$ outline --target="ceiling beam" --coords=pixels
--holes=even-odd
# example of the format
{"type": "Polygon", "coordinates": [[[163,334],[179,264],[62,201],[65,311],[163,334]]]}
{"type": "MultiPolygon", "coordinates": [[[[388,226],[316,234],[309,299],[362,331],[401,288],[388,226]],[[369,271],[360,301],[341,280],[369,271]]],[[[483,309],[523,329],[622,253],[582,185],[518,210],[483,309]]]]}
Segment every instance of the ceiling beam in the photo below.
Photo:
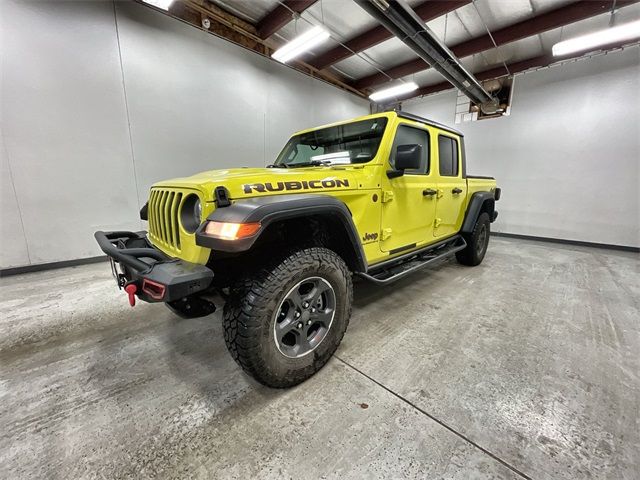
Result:
{"type": "MultiPolygon", "coordinates": [[[[536,68],[544,68],[556,63],[579,58],[593,51],[593,49],[589,49],[559,57],[556,57],[551,54],[546,54],[507,64],[508,70],[503,65],[478,72],[474,74],[478,81],[482,81],[495,79],[512,75],[536,68]]],[[[413,92],[403,97],[398,99],[398,101],[404,101],[413,98],[436,93],[456,88],[450,82],[441,82],[436,84],[424,86],[413,92]]],[[[640,38],[634,41],[618,42],[613,43],[600,47],[599,51],[605,52],[621,48],[632,43],[638,42],[640,38]]]]}
{"type": "Polygon", "coordinates": [[[265,39],[269,37],[293,19],[293,12],[300,14],[315,3],[318,0],[285,0],[270,11],[255,25],[260,38],[265,39]]]}
{"type": "Polygon", "coordinates": [[[455,86],[476,105],[480,106],[483,111],[495,103],[495,99],[491,95],[460,62],[442,42],[431,29],[427,28],[424,23],[404,0],[396,0],[383,6],[368,0],[355,0],[361,7],[382,25],[390,31],[400,40],[446,79],[455,86]]]}
{"type": "MultiPolygon", "coordinates": [[[[378,25],[370,29],[345,41],[343,45],[338,45],[314,58],[309,60],[309,63],[317,69],[324,69],[357,53],[361,52],[393,37],[393,34],[381,25],[378,25]]],[[[471,2],[471,0],[426,0],[413,9],[423,21],[427,22],[465,5],[471,2]]]]}
{"type": "MultiPolygon", "coordinates": [[[[498,46],[506,44],[532,36],[607,12],[611,10],[614,0],[581,0],[556,9],[521,21],[493,32],[492,35],[498,46]]],[[[428,69],[429,65],[417,56],[416,58],[385,70],[384,74],[378,72],[354,81],[354,86],[359,89],[370,88],[389,81],[389,77],[396,79],[428,69]]],[[[454,55],[461,58],[486,51],[495,48],[489,35],[485,34],[457,44],[450,48],[454,55]]],[[[636,3],[640,0],[616,0],[615,5],[616,9],[636,3]]]]}
{"type": "MultiPolygon", "coordinates": [[[[172,17],[176,18],[197,28],[253,51],[269,58],[274,49],[278,47],[271,39],[260,39],[253,25],[220,8],[206,0],[175,0],[167,12],[140,0],[134,0],[146,7],[172,17]],[[209,20],[209,28],[204,28],[203,23],[204,19],[209,20]]],[[[289,66],[298,71],[364,98],[367,98],[364,93],[354,88],[349,84],[338,73],[326,71],[319,71],[302,60],[295,60],[289,66]]]]}
{"type": "Polygon", "coordinates": [[[199,13],[214,21],[213,28],[208,29],[212,32],[226,38],[229,31],[235,32],[231,40],[253,50],[257,34],[256,29],[254,25],[232,14],[207,0],[182,0],[180,1],[174,1],[169,10],[171,14],[185,9],[183,7],[199,13]],[[238,41],[241,37],[237,35],[247,38],[254,37],[254,40],[247,44],[243,42],[244,38],[238,41]],[[223,28],[219,29],[218,27],[226,27],[227,31],[223,28]]]}

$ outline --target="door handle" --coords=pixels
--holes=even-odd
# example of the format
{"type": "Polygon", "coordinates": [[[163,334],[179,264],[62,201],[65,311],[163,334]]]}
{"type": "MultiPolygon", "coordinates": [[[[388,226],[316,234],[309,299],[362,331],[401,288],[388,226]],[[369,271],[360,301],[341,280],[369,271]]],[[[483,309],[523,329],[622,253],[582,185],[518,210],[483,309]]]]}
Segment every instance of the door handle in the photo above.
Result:
{"type": "Polygon", "coordinates": [[[437,191],[433,189],[426,189],[422,191],[424,197],[425,196],[431,196],[436,195],[437,191]]]}
{"type": "Polygon", "coordinates": [[[458,194],[462,193],[463,190],[457,187],[452,190],[453,195],[454,194],[458,194]]]}

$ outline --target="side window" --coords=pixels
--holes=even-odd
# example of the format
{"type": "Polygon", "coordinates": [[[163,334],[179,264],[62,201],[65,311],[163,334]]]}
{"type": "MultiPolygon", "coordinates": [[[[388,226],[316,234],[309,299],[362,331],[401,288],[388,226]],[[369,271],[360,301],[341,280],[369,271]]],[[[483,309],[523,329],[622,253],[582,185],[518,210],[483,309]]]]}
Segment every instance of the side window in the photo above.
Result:
{"type": "Polygon", "coordinates": [[[419,129],[404,125],[400,125],[397,130],[389,160],[391,166],[395,168],[395,157],[397,152],[397,148],[399,145],[418,144],[422,146],[423,157],[420,169],[414,170],[406,170],[404,174],[428,174],[430,169],[430,164],[429,160],[430,156],[429,147],[429,133],[425,130],[419,129]]]}
{"type": "Polygon", "coordinates": [[[450,137],[439,135],[438,138],[439,160],[439,171],[441,176],[449,176],[458,177],[458,143],[456,139],[450,137]]]}

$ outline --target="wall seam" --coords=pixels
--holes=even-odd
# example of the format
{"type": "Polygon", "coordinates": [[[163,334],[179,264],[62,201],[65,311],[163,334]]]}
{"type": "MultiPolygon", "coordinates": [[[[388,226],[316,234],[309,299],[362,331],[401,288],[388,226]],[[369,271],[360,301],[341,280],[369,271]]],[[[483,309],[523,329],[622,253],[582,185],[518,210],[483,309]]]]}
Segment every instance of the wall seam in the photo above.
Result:
{"type": "MultiPolygon", "coordinates": [[[[112,5],[113,3],[114,20],[119,60],[120,65],[123,91],[127,123],[131,153],[132,165],[137,202],[139,208],[141,204],[139,188],[139,184],[137,176],[137,172],[132,134],[127,92],[125,80],[124,70],[119,33],[118,21],[117,20],[116,1],[113,0],[112,5]]],[[[142,228],[142,220],[139,220],[141,228],[142,228]]]]}
{"type": "Polygon", "coordinates": [[[0,132],[0,134],[2,137],[2,143],[4,151],[6,156],[7,164],[11,186],[16,203],[17,208],[21,226],[22,230],[22,234],[27,255],[29,265],[32,265],[32,262],[30,254],[29,246],[24,225],[23,215],[15,186],[14,178],[8,151],[5,140],[4,134],[0,132]]]}

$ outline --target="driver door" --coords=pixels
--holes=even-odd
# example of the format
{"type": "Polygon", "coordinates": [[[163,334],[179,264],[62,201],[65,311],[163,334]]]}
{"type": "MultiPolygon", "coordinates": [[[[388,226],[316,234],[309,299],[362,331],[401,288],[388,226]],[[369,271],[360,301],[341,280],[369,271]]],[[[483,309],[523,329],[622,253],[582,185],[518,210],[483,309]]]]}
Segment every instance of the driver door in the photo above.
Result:
{"type": "Polygon", "coordinates": [[[393,169],[398,146],[417,144],[422,146],[423,158],[421,168],[414,170],[406,170],[403,175],[395,178],[384,178],[382,197],[383,202],[382,211],[381,250],[393,254],[410,250],[433,239],[433,229],[436,207],[437,184],[431,163],[430,134],[428,129],[401,123],[397,129],[389,159],[390,168],[393,169]]]}

